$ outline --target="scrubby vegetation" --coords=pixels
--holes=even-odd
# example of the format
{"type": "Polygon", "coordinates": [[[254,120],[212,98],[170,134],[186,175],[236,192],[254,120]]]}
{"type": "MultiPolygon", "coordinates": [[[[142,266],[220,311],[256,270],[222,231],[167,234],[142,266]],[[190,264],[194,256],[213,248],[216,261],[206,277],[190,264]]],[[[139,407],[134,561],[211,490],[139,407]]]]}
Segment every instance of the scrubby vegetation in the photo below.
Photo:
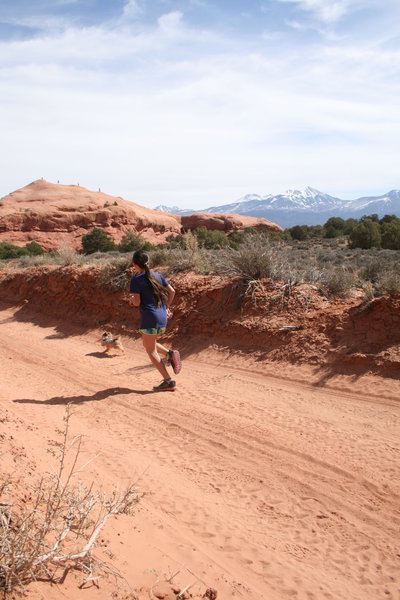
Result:
{"type": "Polygon", "coordinates": [[[322,226],[316,226],[298,225],[288,229],[282,234],[282,238],[302,241],[309,239],[329,239],[343,237],[348,238],[350,247],[368,249],[373,247],[387,249],[400,250],[400,219],[395,215],[386,215],[380,220],[376,214],[364,216],[360,220],[352,219],[343,220],[341,217],[332,217],[322,226]]]}
{"type": "Polygon", "coordinates": [[[5,242],[0,242],[0,259],[4,260],[11,259],[23,256],[39,256],[44,254],[44,250],[39,244],[33,241],[23,247],[19,247],[13,244],[5,242]]]}
{"type": "Polygon", "coordinates": [[[7,263],[18,268],[27,268],[40,264],[68,265],[73,264],[102,266],[99,282],[116,290],[124,289],[127,284],[133,251],[141,248],[150,252],[152,265],[172,274],[184,271],[192,271],[203,274],[218,274],[229,277],[239,277],[246,283],[268,278],[292,289],[301,282],[316,285],[322,293],[345,296],[356,287],[368,297],[385,292],[395,295],[400,293],[400,219],[392,214],[379,219],[375,214],[357,220],[332,217],[322,226],[295,226],[279,234],[257,229],[248,229],[227,235],[219,231],[211,231],[203,227],[185,234],[168,237],[165,244],[156,247],[143,240],[138,232],[127,231],[118,245],[113,242],[102,229],[96,228],[82,238],[82,253],[62,245],[59,250],[45,255],[39,245],[32,242],[23,248],[4,243],[0,244],[0,268],[7,263]]]}
{"type": "Polygon", "coordinates": [[[121,240],[120,244],[116,244],[101,228],[94,228],[91,232],[82,236],[82,253],[88,255],[97,252],[103,252],[118,251],[122,253],[134,251],[140,249],[151,250],[155,248],[153,245],[143,239],[140,234],[132,230],[125,232],[121,240]]]}

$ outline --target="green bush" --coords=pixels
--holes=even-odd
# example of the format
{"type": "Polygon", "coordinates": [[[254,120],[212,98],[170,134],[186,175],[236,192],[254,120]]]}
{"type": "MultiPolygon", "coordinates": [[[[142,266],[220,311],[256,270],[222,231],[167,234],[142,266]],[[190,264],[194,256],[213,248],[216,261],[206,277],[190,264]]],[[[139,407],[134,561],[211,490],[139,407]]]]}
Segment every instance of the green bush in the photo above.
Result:
{"type": "Polygon", "coordinates": [[[118,246],[119,251],[123,253],[126,252],[130,252],[142,249],[145,243],[141,236],[136,232],[132,230],[128,230],[123,236],[118,246]]]}
{"type": "Polygon", "coordinates": [[[153,266],[168,265],[171,259],[171,255],[169,250],[165,248],[158,248],[152,252],[150,256],[150,261],[153,266]]]}
{"type": "Polygon", "coordinates": [[[293,240],[296,240],[301,241],[305,240],[309,237],[308,234],[308,227],[305,225],[299,226],[301,225],[297,225],[289,229],[289,231],[293,240]]]}
{"type": "Polygon", "coordinates": [[[369,249],[373,247],[381,247],[381,234],[379,224],[375,221],[364,219],[351,231],[349,238],[349,243],[351,248],[356,248],[369,249]]]}
{"type": "Polygon", "coordinates": [[[108,237],[106,233],[102,229],[98,228],[94,228],[91,232],[87,234],[82,236],[82,246],[84,254],[91,254],[98,251],[103,252],[107,252],[116,249],[116,246],[112,239],[108,237]]]}
{"type": "Polygon", "coordinates": [[[324,226],[325,230],[325,238],[335,238],[340,236],[344,234],[345,222],[342,218],[338,217],[330,217],[324,226]]]}
{"type": "Polygon", "coordinates": [[[382,248],[396,250],[400,250],[400,219],[396,219],[388,222],[384,222],[382,226],[382,248]]]}
{"type": "Polygon", "coordinates": [[[175,235],[171,234],[167,236],[166,241],[168,249],[172,249],[179,248],[184,249],[185,247],[185,240],[183,235],[178,234],[174,236],[175,235]]]}
{"type": "Polygon", "coordinates": [[[0,242],[0,259],[8,259],[17,258],[28,254],[27,248],[22,248],[10,243],[6,242],[0,242]]]}
{"type": "Polygon", "coordinates": [[[350,218],[345,221],[343,233],[345,234],[343,235],[350,235],[350,234],[355,227],[357,226],[358,222],[357,220],[353,218],[350,218]]]}
{"type": "Polygon", "coordinates": [[[37,242],[33,241],[32,241],[25,246],[27,253],[31,256],[36,256],[43,255],[44,251],[42,247],[37,242]]]}
{"type": "Polygon", "coordinates": [[[199,227],[192,232],[197,238],[199,245],[199,247],[209,249],[214,249],[227,247],[229,243],[228,239],[224,232],[216,230],[209,230],[205,227],[199,227]]]}
{"type": "Polygon", "coordinates": [[[158,247],[148,241],[144,241],[140,249],[145,251],[147,252],[155,250],[158,247]]]}

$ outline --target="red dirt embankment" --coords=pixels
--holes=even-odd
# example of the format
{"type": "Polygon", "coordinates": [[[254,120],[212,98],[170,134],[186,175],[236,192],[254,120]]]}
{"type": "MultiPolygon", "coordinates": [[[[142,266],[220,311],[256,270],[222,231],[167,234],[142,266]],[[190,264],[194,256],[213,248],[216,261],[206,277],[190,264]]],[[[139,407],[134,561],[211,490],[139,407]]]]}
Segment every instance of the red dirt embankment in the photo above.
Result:
{"type": "MultiPolygon", "coordinates": [[[[169,323],[168,334],[170,338],[179,337],[180,345],[190,352],[191,344],[195,342],[196,348],[213,346],[227,348],[232,352],[251,353],[257,360],[305,363],[335,368],[344,371],[362,370],[389,375],[400,371],[400,297],[383,296],[367,302],[355,294],[347,299],[331,299],[320,294],[316,287],[304,284],[291,292],[265,281],[247,292],[240,280],[228,281],[217,276],[203,276],[191,274],[179,274],[170,279],[177,292],[174,307],[174,316],[169,323]]],[[[116,290],[100,276],[100,269],[93,267],[40,267],[24,271],[5,271],[0,274],[0,300],[11,305],[23,304],[17,314],[20,319],[28,319],[32,311],[39,312],[42,318],[55,318],[59,330],[72,323],[89,328],[109,327],[116,331],[135,336],[139,325],[138,311],[129,305],[126,292],[116,290]]]]}

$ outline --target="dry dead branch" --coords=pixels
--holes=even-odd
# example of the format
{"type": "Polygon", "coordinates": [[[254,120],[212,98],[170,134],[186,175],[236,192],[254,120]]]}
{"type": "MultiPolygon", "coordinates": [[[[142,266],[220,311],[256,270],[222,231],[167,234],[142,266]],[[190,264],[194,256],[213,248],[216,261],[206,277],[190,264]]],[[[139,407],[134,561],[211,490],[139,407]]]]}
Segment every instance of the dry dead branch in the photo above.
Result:
{"type": "Polygon", "coordinates": [[[101,574],[107,571],[107,566],[93,555],[97,537],[107,522],[115,515],[128,512],[138,503],[139,497],[135,484],[130,485],[121,493],[113,492],[110,496],[94,489],[93,483],[87,487],[76,477],[82,470],[78,465],[81,447],[81,437],[76,438],[69,444],[69,424],[71,413],[68,406],[65,417],[65,425],[57,472],[44,476],[33,487],[31,491],[32,502],[28,508],[25,503],[12,498],[6,501],[3,497],[8,491],[9,486],[0,483],[0,591],[11,592],[16,586],[23,586],[41,577],[52,580],[59,565],[80,570],[85,573],[84,583],[91,581],[95,582],[101,574]]]}

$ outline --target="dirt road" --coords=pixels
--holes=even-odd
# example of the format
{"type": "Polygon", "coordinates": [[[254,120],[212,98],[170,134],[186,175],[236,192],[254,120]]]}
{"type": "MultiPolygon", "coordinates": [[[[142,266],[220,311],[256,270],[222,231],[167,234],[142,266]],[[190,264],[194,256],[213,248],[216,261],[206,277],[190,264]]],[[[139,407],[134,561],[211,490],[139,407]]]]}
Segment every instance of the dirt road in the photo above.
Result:
{"type": "MultiPolygon", "coordinates": [[[[51,327],[15,320],[12,308],[0,312],[0,363],[2,367],[0,402],[1,471],[13,471],[13,479],[50,469],[67,402],[73,404],[72,433],[84,434],[83,462],[93,457],[86,473],[106,488],[121,487],[134,478],[145,495],[135,516],[118,518],[106,528],[102,541],[133,589],[146,588],[175,571],[181,585],[193,584],[192,593],[202,594],[207,587],[218,589],[218,600],[236,598],[278,600],[283,598],[312,599],[398,599],[400,586],[400,420],[399,381],[393,380],[347,381],[340,391],[285,378],[284,370],[212,351],[186,356],[175,393],[151,393],[152,386],[160,381],[157,372],[150,366],[139,341],[124,339],[126,355],[103,356],[98,332],[84,332],[71,328],[68,334],[51,327]]],[[[105,585],[81,592],[71,576],[62,587],[36,586],[34,593],[43,598],[111,598],[111,589],[105,585]]]]}

